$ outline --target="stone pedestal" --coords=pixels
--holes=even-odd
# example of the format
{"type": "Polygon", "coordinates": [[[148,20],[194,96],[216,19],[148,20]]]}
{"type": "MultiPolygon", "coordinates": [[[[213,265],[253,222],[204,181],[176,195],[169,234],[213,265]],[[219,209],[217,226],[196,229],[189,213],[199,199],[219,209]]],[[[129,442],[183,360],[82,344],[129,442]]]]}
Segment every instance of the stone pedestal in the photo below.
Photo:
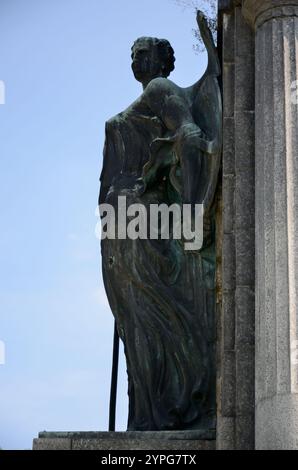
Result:
{"type": "Polygon", "coordinates": [[[256,103],[255,110],[256,128],[256,177],[255,181],[256,209],[256,419],[256,449],[298,449],[298,371],[297,367],[298,297],[298,113],[297,97],[293,98],[293,89],[297,86],[298,72],[298,0],[244,0],[242,12],[255,32],[255,69],[256,103]]]}
{"type": "Polygon", "coordinates": [[[101,450],[105,451],[122,450],[181,450],[185,451],[190,450],[198,451],[203,450],[215,450],[215,433],[202,431],[176,431],[144,432],[136,431],[134,432],[45,432],[39,433],[39,437],[33,441],[33,450],[101,450]]]}

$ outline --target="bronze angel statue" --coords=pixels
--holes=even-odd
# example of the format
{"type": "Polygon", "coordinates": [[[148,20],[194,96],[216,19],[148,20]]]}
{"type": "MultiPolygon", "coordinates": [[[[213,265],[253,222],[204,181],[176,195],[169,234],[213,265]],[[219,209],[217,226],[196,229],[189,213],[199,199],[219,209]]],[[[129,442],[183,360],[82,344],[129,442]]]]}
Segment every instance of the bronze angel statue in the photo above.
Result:
{"type": "Polygon", "coordinates": [[[132,47],[132,68],[135,78],[143,85],[143,93],[128,108],[107,122],[99,203],[111,204],[116,210],[120,196],[125,196],[127,204],[143,204],[146,208],[153,204],[204,204],[204,231],[203,246],[198,251],[185,251],[182,241],[171,236],[167,239],[103,239],[101,243],[103,279],[110,306],[114,316],[118,333],[124,345],[127,366],[129,405],[128,430],[214,430],[216,417],[215,388],[215,228],[214,201],[220,164],[222,131],[222,108],[219,84],[220,68],[216,48],[204,15],[198,11],[197,19],[201,35],[208,53],[208,64],[205,74],[198,82],[187,88],[181,88],[168,78],[174,67],[174,52],[168,40],[146,37],[139,38],[132,47]]]}

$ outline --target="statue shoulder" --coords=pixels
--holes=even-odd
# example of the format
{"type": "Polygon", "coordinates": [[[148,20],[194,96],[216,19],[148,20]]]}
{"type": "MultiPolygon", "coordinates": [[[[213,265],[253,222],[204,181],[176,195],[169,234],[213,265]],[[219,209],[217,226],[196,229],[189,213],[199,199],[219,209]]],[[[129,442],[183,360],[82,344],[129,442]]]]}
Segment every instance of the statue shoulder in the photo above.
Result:
{"type": "Polygon", "coordinates": [[[124,110],[107,120],[105,124],[106,128],[110,129],[118,126],[116,125],[122,122],[128,117],[135,114],[136,113],[142,108],[143,104],[141,97],[137,99],[130,105],[124,110]]]}
{"type": "Polygon", "coordinates": [[[108,119],[105,124],[106,128],[106,129],[110,129],[114,127],[120,122],[123,116],[124,112],[121,112],[108,119]]]}

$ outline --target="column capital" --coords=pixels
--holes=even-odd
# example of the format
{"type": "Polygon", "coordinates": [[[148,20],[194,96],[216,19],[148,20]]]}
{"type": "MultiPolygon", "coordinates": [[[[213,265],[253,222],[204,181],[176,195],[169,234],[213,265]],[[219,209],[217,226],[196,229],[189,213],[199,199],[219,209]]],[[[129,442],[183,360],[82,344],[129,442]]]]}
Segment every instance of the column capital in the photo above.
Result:
{"type": "Polygon", "coordinates": [[[248,23],[255,29],[261,26],[265,22],[277,18],[296,16],[298,16],[298,0],[242,0],[242,9],[243,15],[248,23]]]}

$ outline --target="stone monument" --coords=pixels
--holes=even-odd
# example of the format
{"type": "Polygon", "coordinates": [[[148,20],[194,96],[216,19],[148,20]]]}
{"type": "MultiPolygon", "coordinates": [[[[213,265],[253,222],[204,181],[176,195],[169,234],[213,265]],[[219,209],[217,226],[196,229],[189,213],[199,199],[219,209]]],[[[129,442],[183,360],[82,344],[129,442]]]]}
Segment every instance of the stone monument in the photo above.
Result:
{"type": "Polygon", "coordinates": [[[128,433],[41,433],[33,448],[162,449],[298,449],[298,393],[297,280],[298,158],[298,0],[219,0],[217,52],[202,17],[198,17],[201,31],[209,56],[209,65],[203,78],[191,88],[182,90],[167,78],[174,64],[173,50],[166,41],[143,37],[133,46],[133,72],[143,85],[143,94],[130,108],[107,123],[106,160],[102,175],[101,200],[111,199],[123,191],[134,202],[141,200],[196,204],[203,203],[205,208],[203,247],[197,252],[184,253],[173,238],[163,244],[135,243],[137,259],[132,258],[133,247],[103,240],[103,256],[105,283],[120,337],[124,341],[128,363],[130,407],[128,433]],[[153,374],[153,349],[156,353],[157,373],[153,374]],[[219,81],[223,102],[222,113],[217,87],[219,81]],[[222,164],[219,169],[222,119],[222,164]],[[144,410],[140,406],[140,394],[146,397],[144,410]],[[120,279],[115,279],[115,268],[119,269],[120,279]],[[173,342],[168,335],[171,330],[174,334],[173,342]],[[112,160],[119,155],[121,162],[112,160]],[[203,336],[202,349],[198,346],[203,336]]]}
{"type": "Polygon", "coordinates": [[[296,185],[298,152],[297,137],[297,84],[298,0],[262,0],[226,1],[219,1],[220,13],[220,35],[223,70],[223,121],[222,238],[221,303],[218,378],[219,378],[217,448],[248,449],[298,449],[297,345],[296,264],[297,237],[295,227],[297,203],[296,185]]]}

